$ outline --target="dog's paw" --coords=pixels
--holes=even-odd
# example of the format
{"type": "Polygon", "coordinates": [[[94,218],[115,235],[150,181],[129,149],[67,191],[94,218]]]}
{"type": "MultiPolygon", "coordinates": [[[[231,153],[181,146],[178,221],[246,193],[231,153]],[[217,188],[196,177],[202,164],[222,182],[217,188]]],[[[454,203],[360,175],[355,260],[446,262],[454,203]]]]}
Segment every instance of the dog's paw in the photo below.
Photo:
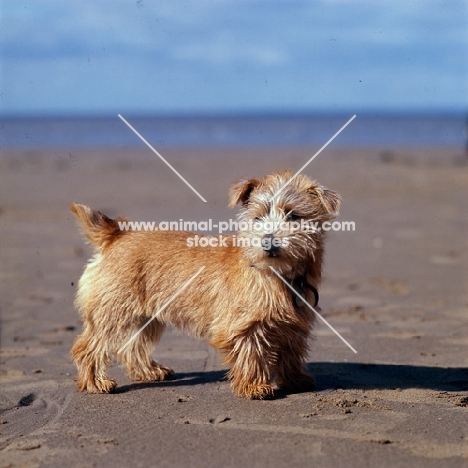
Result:
{"type": "Polygon", "coordinates": [[[154,380],[159,380],[163,381],[164,380],[168,380],[172,379],[175,373],[173,369],[169,368],[170,367],[162,366],[158,365],[159,369],[158,378],[154,380]]]}
{"type": "Polygon", "coordinates": [[[112,393],[115,388],[116,388],[117,384],[116,380],[112,379],[95,379],[82,382],[77,382],[79,391],[85,391],[89,394],[105,394],[112,393]]]}
{"type": "Polygon", "coordinates": [[[95,383],[99,393],[111,393],[116,388],[117,384],[116,380],[112,379],[103,379],[101,380],[97,379],[95,383]]]}
{"type": "Polygon", "coordinates": [[[240,388],[234,389],[238,395],[248,399],[255,400],[259,400],[272,399],[274,396],[274,390],[272,386],[266,383],[264,384],[248,384],[240,388]]]}
{"type": "Polygon", "coordinates": [[[171,368],[159,365],[153,362],[151,367],[143,369],[132,369],[129,376],[134,381],[144,382],[159,381],[170,380],[174,376],[174,372],[171,368]]]}

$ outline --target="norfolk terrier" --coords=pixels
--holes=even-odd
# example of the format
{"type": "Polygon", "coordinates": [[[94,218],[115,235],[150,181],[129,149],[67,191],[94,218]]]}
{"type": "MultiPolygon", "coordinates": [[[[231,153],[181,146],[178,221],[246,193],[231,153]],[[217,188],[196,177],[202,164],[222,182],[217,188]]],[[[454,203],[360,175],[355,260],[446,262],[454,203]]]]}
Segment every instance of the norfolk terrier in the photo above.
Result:
{"type": "Polygon", "coordinates": [[[109,393],[117,386],[117,382],[107,376],[106,370],[115,357],[122,362],[132,381],[161,381],[173,377],[173,370],[154,361],[150,354],[168,324],[202,339],[223,353],[225,364],[229,366],[228,378],[235,393],[249,399],[265,399],[273,396],[275,387],[298,391],[313,390],[314,378],[305,373],[303,367],[308,351],[308,339],[314,320],[314,313],[287,285],[282,278],[311,305],[316,305],[322,268],[324,232],[319,229],[304,229],[304,221],[316,224],[333,219],[339,210],[341,197],[303,175],[293,177],[291,171],[285,170],[264,177],[238,180],[231,185],[228,206],[242,205],[236,220],[254,223],[255,228],[238,232],[236,237],[248,240],[241,246],[230,235],[224,247],[189,247],[187,240],[195,235],[185,231],[126,231],[119,228],[120,218],[115,220],[84,205],[74,204],[70,207],[82,230],[95,251],[79,282],[75,304],[84,322],[83,333],[76,338],[71,352],[78,369],[77,383],[79,390],[91,393],[109,393]],[[177,292],[203,267],[203,271],[190,282],[181,293],[177,292]]]}

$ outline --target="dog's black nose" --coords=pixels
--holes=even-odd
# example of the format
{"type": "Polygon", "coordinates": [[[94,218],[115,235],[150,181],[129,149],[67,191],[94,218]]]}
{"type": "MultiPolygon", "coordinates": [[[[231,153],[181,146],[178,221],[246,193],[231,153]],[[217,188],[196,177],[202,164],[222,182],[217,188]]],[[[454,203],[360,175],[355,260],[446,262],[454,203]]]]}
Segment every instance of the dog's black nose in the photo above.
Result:
{"type": "Polygon", "coordinates": [[[280,240],[277,238],[272,234],[266,234],[263,236],[262,243],[262,247],[265,252],[271,257],[275,257],[279,255],[280,247],[280,240]]]}

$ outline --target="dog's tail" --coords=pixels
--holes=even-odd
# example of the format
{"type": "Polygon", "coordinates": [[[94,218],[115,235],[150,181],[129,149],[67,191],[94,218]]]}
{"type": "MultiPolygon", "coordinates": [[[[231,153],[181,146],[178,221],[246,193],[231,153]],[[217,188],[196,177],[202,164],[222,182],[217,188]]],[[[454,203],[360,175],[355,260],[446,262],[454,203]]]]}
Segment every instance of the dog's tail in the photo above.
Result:
{"type": "Polygon", "coordinates": [[[127,221],[123,218],[119,218],[115,220],[108,217],[101,212],[82,204],[71,204],[70,209],[74,214],[82,231],[88,240],[98,251],[102,251],[111,244],[119,237],[126,232],[120,229],[119,222],[127,221]]]}

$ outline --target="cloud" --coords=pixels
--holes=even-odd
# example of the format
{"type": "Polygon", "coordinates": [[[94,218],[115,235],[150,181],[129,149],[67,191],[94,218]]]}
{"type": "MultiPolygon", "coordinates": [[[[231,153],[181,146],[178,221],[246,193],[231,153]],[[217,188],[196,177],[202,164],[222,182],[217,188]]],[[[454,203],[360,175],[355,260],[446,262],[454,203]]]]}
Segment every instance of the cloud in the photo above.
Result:
{"type": "Polygon", "coordinates": [[[146,110],[229,108],[248,108],[354,106],[371,107],[392,105],[428,107],[435,106],[466,106],[468,93],[466,82],[467,19],[465,2],[455,0],[448,5],[437,1],[409,1],[377,2],[325,0],[315,2],[290,0],[201,0],[192,2],[107,0],[103,1],[51,0],[4,0],[0,3],[2,36],[0,44],[2,108],[4,112],[85,111],[109,110],[123,106],[146,110]]]}
{"type": "Polygon", "coordinates": [[[232,43],[228,43],[219,40],[215,42],[207,44],[203,43],[191,44],[185,44],[175,47],[171,54],[174,59],[180,61],[194,61],[200,63],[206,62],[212,65],[219,65],[224,66],[228,64],[235,64],[239,62],[248,62],[253,66],[259,67],[266,66],[277,66],[286,63],[286,55],[282,51],[267,45],[250,44],[242,48],[236,46],[232,43]]]}

